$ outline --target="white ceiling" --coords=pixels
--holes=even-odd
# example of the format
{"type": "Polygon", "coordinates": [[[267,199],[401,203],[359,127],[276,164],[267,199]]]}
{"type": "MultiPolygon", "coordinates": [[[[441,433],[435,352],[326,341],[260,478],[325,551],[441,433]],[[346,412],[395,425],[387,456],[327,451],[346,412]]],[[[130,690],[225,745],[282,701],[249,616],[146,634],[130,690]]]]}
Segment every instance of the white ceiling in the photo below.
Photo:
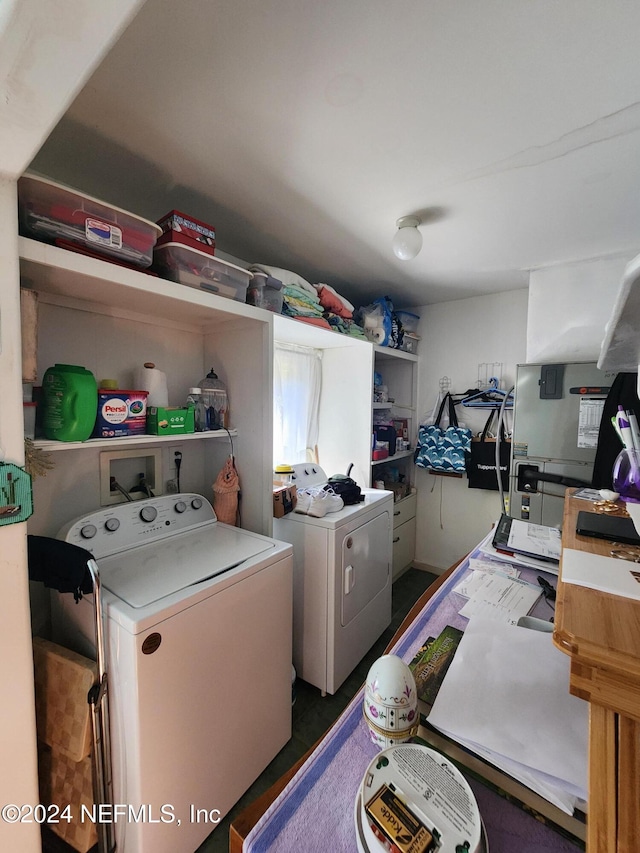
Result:
{"type": "Polygon", "coordinates": [[[219,249],[244,260],[290,268],[311,281],[331,283],[358,305],[389,292],[399,308],[528,286],[529,269],[587,258],[640,250],[640,4],[631,0],[228,0],[149,0],[93,75],[34,160],[35,169],[154,220],[173,207],[215,224],[219,249]],[[403,263],[392,255],[391,242],[397,217],[419,212],[424,245],[418,258],[403,263]]]}

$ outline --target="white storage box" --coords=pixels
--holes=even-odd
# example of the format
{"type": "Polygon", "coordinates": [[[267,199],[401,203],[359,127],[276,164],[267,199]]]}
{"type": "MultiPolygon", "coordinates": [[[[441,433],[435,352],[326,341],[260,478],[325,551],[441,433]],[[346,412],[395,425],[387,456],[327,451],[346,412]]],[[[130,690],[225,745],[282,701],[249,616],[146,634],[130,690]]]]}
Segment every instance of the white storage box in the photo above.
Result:
{"type": "Polygon", "coordinates": [[[172,242],[156,247],[154,251],[155,267],[162,277],[210,293],[244,302],[246,301],[247,288],[252,278],[252,274],[244,269],[213,256],[179,243],[172,242]]]}
{"type": "Polygon", "coordinates": [[[47,242],[80,247],[90,254],[104,255],[125,263],[144,268],[152,264],[154,244],[162,232],[159,226],[140,217],[45,178],[28,174],[18,179],[18,197],[20,229],[22,234],[47,242]]]}

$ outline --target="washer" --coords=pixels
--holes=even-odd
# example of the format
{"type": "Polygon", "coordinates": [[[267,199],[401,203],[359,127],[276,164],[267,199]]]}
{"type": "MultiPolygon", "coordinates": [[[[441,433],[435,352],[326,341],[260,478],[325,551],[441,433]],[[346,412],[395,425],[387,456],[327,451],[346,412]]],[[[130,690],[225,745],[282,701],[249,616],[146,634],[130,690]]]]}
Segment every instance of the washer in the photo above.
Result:
{"type": "MultiPolygon", "coordinates": [[[[318,518],[294,512],[274,521],[274,536],[293,545],[294,573],[293,658],[297,674],[304,680],[320,688],[322,694],[334,694],[391,622],[393,492],[363,488],[364,501],[318,518]]],[[[298,489],[327,485],[328,477],[319,465],[294,464],[292,482],[298,489]]]]}
{"type": "MultiPolygon", "coordinates": [[[[175,494],[119,505],[87,514],[65,526],[57,537],[92,551],[98,565],[103,589],[111,727],[114,803],[126,805],[128,812],[116,816],[116,844],[120,853],[193,853],[291,737],[292,545],[219,523],[209,501],[197,494],[175,494]]],[[[87,655],[94,653],[93,606],[85,597],[76,605],[71,595],[53,594],[54,640],[87,655]]]]}

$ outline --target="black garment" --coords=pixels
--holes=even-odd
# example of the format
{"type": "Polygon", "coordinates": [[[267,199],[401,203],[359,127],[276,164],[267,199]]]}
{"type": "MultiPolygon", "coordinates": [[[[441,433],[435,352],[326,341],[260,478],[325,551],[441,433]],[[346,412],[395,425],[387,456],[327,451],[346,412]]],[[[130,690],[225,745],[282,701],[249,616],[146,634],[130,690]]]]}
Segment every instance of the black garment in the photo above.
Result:
{"type": "Polygon", "coordinates": [[[87,564],[94,557],[90,552],[74,544],[46,537],[30,535],[27,537],[28,553],[28,564],[29,580],[43,582],[46,587],[65,593],[74,593],[76,600],[93,591],[93,582],[87,564]]]}
{"type": "Polygon", "coordinates": [[[640,418],[640,401],[637,394],[637,373],[618,373],[605,402],[600,426],[592,480],[592,488],[600,488],[612,489],[612,473],[615,460],[622,449],[622,445],[610,419],[617,414],[619,404],[626,410],[633,410],[640,418]]]}

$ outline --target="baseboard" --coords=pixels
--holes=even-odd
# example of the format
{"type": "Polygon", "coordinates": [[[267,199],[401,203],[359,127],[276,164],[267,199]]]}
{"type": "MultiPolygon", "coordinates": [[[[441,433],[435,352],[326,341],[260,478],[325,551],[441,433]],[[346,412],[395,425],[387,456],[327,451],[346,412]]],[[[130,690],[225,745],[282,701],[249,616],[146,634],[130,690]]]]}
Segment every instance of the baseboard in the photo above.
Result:
{"type": "Polygon", "coordinates": [[[440,576],[448,569],[445,568],[440,568],[423,563],[418,562],[414,560],[408,568],[412,568],[440,576]]]}

